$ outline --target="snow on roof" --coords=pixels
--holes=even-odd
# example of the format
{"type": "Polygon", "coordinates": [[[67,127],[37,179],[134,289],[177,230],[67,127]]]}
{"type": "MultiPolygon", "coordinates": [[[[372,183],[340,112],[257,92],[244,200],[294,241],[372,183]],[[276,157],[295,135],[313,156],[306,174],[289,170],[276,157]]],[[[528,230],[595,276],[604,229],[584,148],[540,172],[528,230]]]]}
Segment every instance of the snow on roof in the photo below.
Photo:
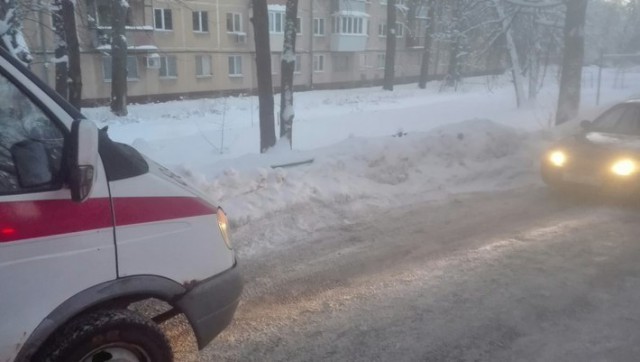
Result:
{"type": "MultiPolygon", "coordinates": [[[[128,50],[145,50],[150,51],[159,49],[157,46],[153,45],[143,45],[139,46],[128,46],[128,50]]],[[[107,44],[103,45],[101,45],[95,48],[98,50],[111,50],[111,45],[107,44]]]]}
{"type": "MultiPolygon", "coordinates": [[[[125,29],[128,30],[154,30],[154,27],[150,25],[143,25],[141,26],[125,26],[125,29]]],[[[110,30],[113,28],[110,26],[96,26],[96,29],[103,30],[110,30]]]]}
{"type": "Polygon", "coordinates": [[[368,13],[359,11],[342,10],[332,14],[332,16],[343,16],[362,17],[370,17],[370,15],[368,13]]]}

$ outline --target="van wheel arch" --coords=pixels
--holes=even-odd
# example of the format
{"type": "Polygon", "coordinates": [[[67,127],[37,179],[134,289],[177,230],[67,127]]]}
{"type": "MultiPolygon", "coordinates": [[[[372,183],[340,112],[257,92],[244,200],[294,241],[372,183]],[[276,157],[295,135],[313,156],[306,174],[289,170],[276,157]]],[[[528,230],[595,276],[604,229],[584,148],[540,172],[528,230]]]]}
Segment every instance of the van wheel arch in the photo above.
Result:
{"type": "Polygon", "coordinates": [[[29,337],[21,349],[15,361],[20,362],[28,362],[42,348],[49,342],[50,337],[69,322],[82,315],[104,309],[123,308],[134,302],[154,298],[174,306],[175,301],[187,291],[184,286],[172,280],[159,276],[141,275],[121,278],[96,285],[78,293],[64,302],[51,312],[38,326],[29,337]]]}

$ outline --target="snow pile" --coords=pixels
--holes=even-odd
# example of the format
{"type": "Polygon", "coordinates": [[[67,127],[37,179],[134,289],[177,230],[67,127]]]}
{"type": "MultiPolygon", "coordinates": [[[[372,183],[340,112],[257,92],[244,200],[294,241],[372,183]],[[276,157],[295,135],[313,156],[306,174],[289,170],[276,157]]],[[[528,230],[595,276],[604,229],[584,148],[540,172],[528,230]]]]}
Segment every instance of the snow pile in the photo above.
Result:
{"type": "MultiPolygon", "coordinates": [[[[272,213],[294,209],[304,210],[315,209],[310,214],[316,219],[323,214],[322,209],[331,210],[339,217],[352,208],[372,210],[372,206],[385,207],[444,197],[451,193],[496,189],[520,186],[538,181],[536,169],[539,140],[530,134],[524,134],[487,120],[471,120],[440,127],[426,133],[403,133],[381,138],[351,138],[329,148],[303,152],[277,150],[266,155],[248,155],[234,160],[218,162],[197,170],[182,166],[179,171],[226,209],[236,225],[243,225],[272,213]],[[272,168],[273,165],[312,159],[313,163],[287,168],[272,168]]],[[[310,220],[296,220],[304,224],[310,220]]],[[[337,220],[326,220],[328,224],[337,220]]]]}

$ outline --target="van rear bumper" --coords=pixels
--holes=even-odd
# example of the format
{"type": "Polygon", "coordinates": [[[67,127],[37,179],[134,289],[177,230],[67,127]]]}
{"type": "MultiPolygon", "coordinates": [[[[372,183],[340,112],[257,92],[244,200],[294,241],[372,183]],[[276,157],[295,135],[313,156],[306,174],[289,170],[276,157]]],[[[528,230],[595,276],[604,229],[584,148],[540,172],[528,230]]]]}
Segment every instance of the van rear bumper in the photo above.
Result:
{"type": "Polygon", "coordinates": [[[198,283],[181,297],[176,303],[177,307],[185,314],[192,327],[197,340],[199,350],[203,349],[220,333],[230,324],[237,308],[243,287],[243,283],[236,263],[233,267],[222,273],[202,281],[198,283]]]}

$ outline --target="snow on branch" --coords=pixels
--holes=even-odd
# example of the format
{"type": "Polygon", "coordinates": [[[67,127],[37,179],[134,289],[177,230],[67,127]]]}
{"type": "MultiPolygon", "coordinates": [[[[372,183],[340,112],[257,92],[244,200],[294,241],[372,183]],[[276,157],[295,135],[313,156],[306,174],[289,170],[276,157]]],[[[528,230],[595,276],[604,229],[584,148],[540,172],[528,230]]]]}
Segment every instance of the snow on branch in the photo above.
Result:
{"type": "Polygon", "coordinates": [[[30,63],[33,59],[25,40],[22,30],[22,21],[20,12],[18,7],[20,6],[19,2],[14,0],[5,0],[0,2],[0,38],[2,42],[2,46],[6,49],[16,58],[25,64],[30,63]]]}
{"type": "Polygon", "coordinates": [[[549,8],[561,6],[565,4],[564,1],[544,1],[534,2],[523,0],[506,0],[506,2],[512,5],[521,7],[532,8],[549,8]]]}

